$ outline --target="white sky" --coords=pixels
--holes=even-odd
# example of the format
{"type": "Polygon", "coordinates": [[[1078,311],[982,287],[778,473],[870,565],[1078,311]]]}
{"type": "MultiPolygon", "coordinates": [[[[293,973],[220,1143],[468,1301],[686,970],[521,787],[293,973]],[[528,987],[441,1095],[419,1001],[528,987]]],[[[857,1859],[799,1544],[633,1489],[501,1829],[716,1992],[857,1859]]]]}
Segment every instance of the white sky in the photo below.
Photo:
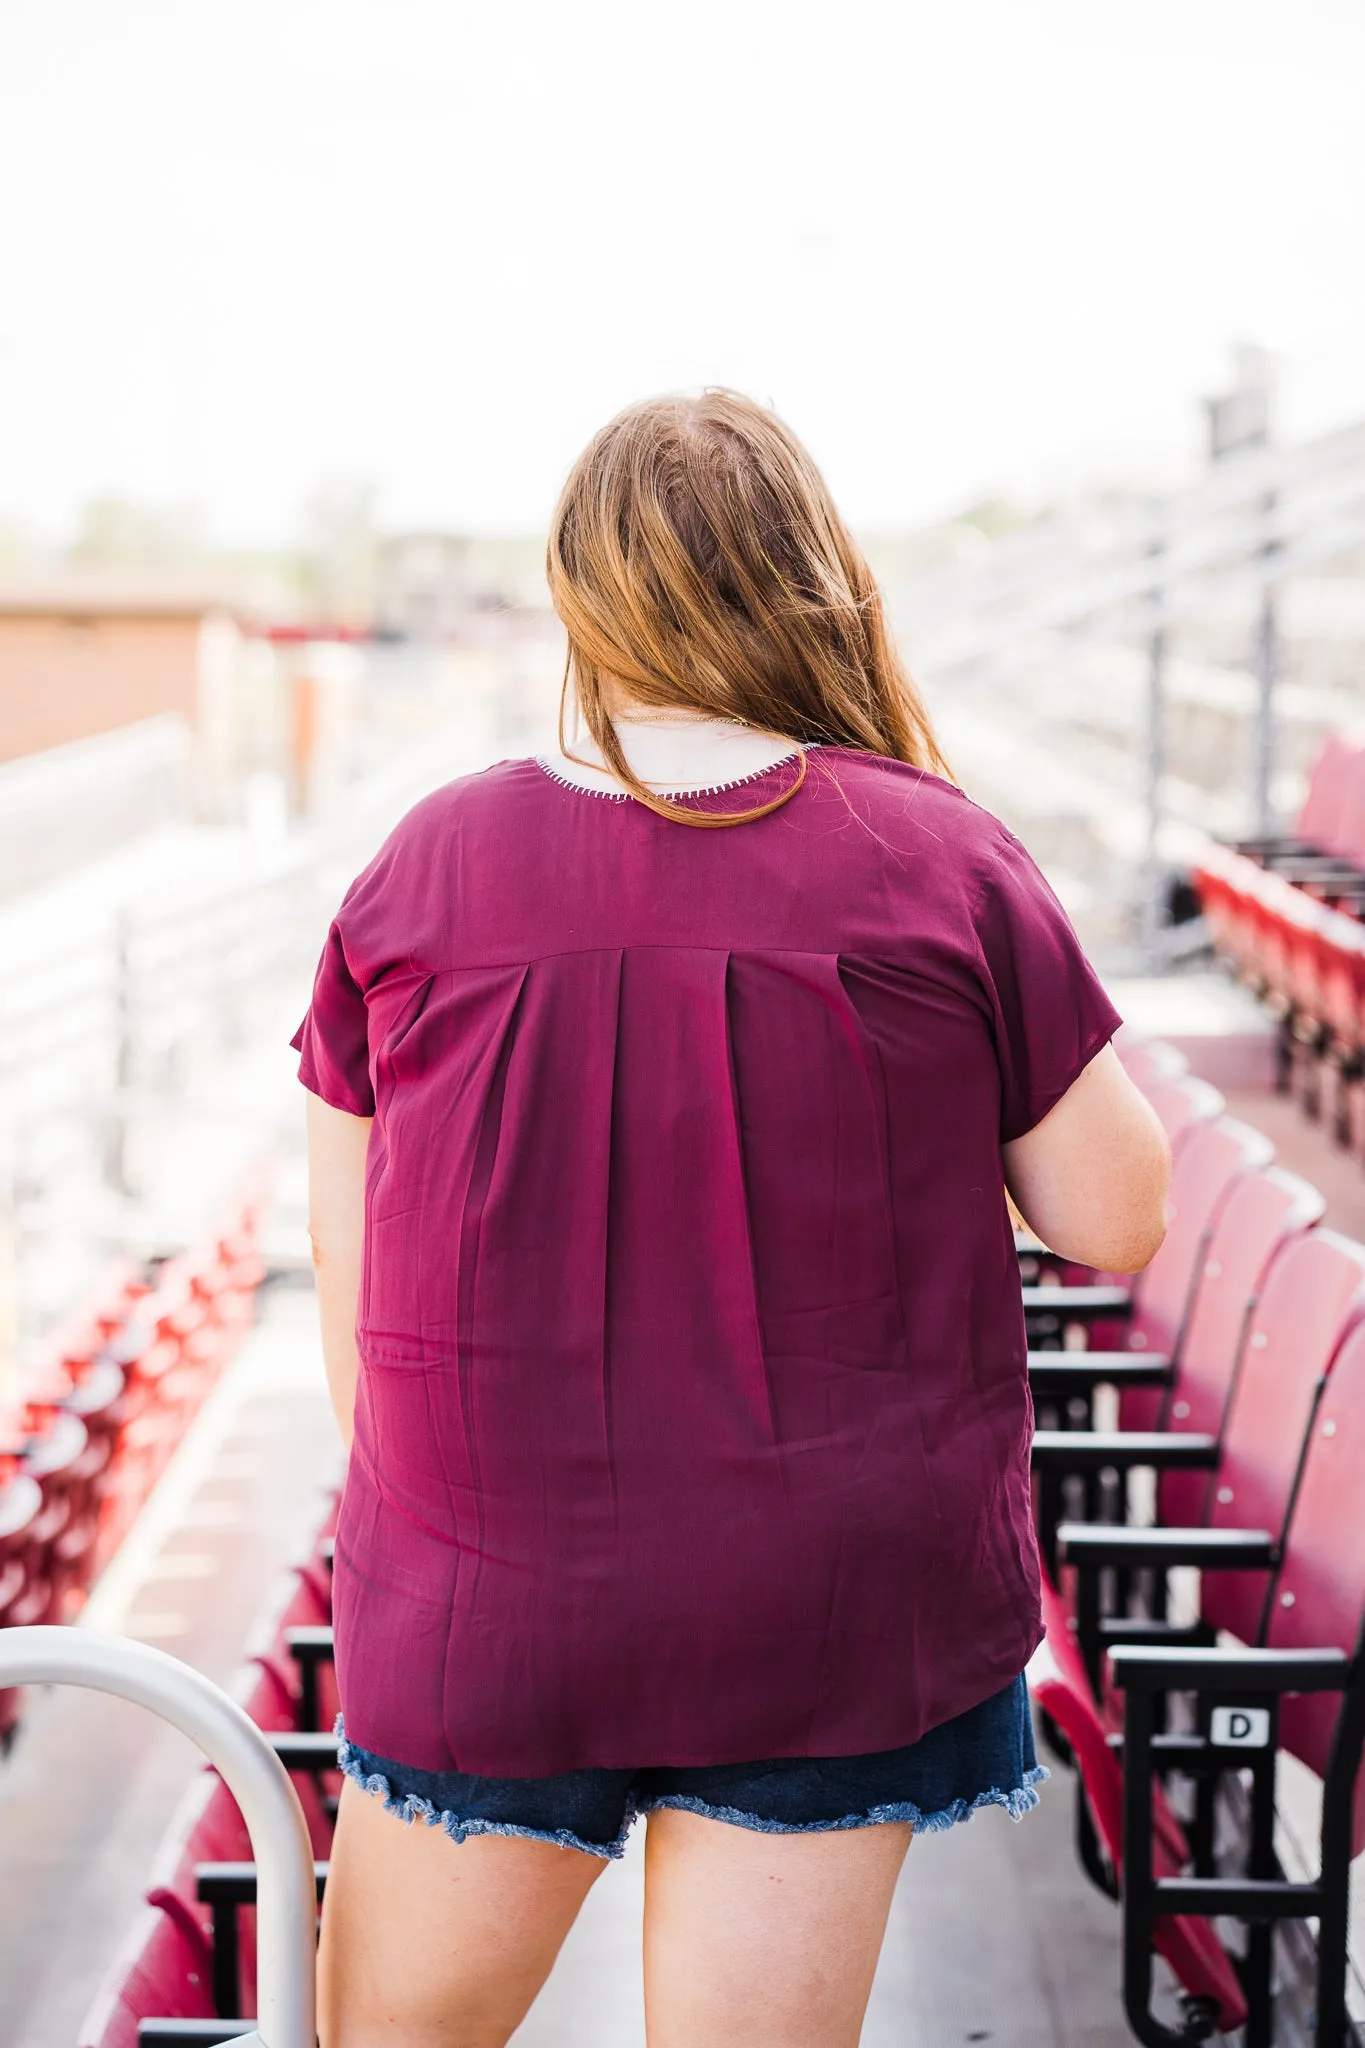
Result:
{"type": "Polygon", "coordinates": [[[591,430],[626,401],[658,389],[727,381],[773,401],[808,440],[854,521],[879,526],[928,517],[994,487],[1035,490],[1098,467],[1165,464],[1193,453],[1199,393],[1223,379],[1231,340],[1258,338],[1285,358],[1285,423],[1298,432],[1365,412],[1365,0],[745,0],[0,0],[0,513],[56,530],[95,492],[201,505],[221,535],[284,535],[319,479],[350,474],[377,479],[384,518],[515,529],[543,522],[565,467],[591,430]]]}

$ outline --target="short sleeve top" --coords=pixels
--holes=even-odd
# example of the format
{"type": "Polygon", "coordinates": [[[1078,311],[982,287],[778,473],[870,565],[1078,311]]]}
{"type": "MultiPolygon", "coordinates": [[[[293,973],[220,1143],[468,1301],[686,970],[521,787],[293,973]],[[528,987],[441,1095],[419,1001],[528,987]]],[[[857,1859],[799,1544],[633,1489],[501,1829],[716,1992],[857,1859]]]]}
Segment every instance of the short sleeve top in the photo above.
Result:
{"type": "MultiPolygon", "coordinates": [[[[630,799],[564,786],[534,761],[511,761],[441,789],[410,812],[347,894],[330,929],[297,1046],[303,1082],[339,1110],[370,1118],[356,1431],[335,1548],[338,1676],[350,1739],[408,1765],[502,1776],[859,1753],[902,1746],[1008,1684],[1039,1641],[1039,1585],[1029,1503],[1030,1407],[1018,1272],[1003,1185],[1001,1146],[1044,1118],[1120,1023],[1054,894],[1020,843],[993,817],[939,778],[882,758],[830,747],[809,753],[804,787],[764,819],[713,831],[662,819],[630,799]]],[[[688,799],[704,810],[762,802],[796,772],[786,762],[734,790],[688,799]]]]}

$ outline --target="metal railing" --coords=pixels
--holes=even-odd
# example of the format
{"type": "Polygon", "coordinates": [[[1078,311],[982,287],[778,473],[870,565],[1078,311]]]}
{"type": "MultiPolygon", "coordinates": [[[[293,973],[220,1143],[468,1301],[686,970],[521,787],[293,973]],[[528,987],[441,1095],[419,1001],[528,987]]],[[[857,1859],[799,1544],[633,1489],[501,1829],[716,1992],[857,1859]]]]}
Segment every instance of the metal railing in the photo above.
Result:
{"type": "Polygon", "coordinates": [[[160,1650],[130,1640],[59,1627],[22,1627],[0,1632],[0,1687],[34,1683],[70,1684],[105,1692],[145,1707],[193,1740],[217,1769],[239,1805],[251,1840],[258,1877],[258,2024],[255,2033],[237,2037],[238,2048],[315,2048],[316,1891],[312,1851],[302,1810],[284,1767],[246,1713],[205,1676],[160,1650]]]}

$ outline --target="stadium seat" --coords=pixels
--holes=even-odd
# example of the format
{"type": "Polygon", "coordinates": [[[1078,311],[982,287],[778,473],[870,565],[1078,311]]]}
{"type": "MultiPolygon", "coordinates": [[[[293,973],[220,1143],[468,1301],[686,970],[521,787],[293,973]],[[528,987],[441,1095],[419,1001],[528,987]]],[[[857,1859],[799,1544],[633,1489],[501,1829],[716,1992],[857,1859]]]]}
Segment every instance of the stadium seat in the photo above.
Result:
{"type": "MultiPolygon", "coordinates": [[[[1115,1348],[1123,1326],[1135,1311],[1140,1288],[1131,1287],[1122,1276],[1093,1275],[1077,1285],[1075,1273],[1055,1274],[1022,1287],[1026,1326],[1031,1349],[1057,1349],[1066,1344],[1069,1332],[1089,1329],[1094,1348],[1115,1348]]],[[[1216,1088],[1192,1076],[1186,1075],[1154,1082],[1144,1091],[1167,1133],[1176,1158],[1200,1127],[1222,1116],[1225,1100],[1216,1088]]]]}
{"type": "Polygon", "coordinates": [[[1171,1079],[1156,1080],[1144,1089],[1146,1097],[1161,1123],[1175,1155],[1186,1144],[1201,1125],[1214,1121],[1224,1113],[1226,1105],[1221,1093],[1211,1084],[1187,1073],[1171,1079]]]}
{"type": "MultiPolygon", "coordinates": [[[[1284,1539],[1314,1410],[1345,1333],[1365,1311],[1365,1248],[1330,1231],[1317,1230],[1293,1240],[1274,1258],[1247,1326],[1221,1435],[1185,1435],[1186,1444],[1214,1444],[1202,1512],[1185,1525],[1168,1522],[1152,1527],[1063,1524],[1056,1533],[1059,1557],[1076,1571],[1076,1630],[1085,1667],[1098,1689],[1104,1648],[1133,1634],[1163,1635],[1169,1627],[1161,1611],[1138,1618],[1101,1612],[1100,1579],[1105,1570],[1166,1572],[1179,1565],[1201,1569],[1198,1634],[1210,1640],[1221,1630],[1253,1643],[1259,1637],[1270,1578],[1284,1539]]],[[[1175,1430],[1146,1444],[1137,1438],[1135,1457],[1148,1455],[1167,1480],[1182,1436],[1175,1430]]]]}
{"type": "Polygon", "coordinates": [[[166,2019],[209,2020],[215,2016],[204,1948],[192,1923],[161,1908],[144,1908],[123,1951],[117,1955],[78,2036],[78,2048],[139,2048],[141,2022],[152,2014],[166,2019]]]}
{"type": "Polygon", "coordinates": [[[1344,2048],[1347,2039],[1346,1981],[1350,1862],[1365,1849],[1365,1790],[1359,1770],[1365,1726],[1365,1536],[1359,1509],[1360,1472],[1365,1468],[1365,1321],[1357,1320],[1344,1337],[1313,1414],[1284,1544],[1268,1600],[1253,1594],[1236,1605],[1240,1619],[1261,1612],[1253,1648],[1126,1646],[1112,1651],[1115,1682],[1125,1693],[1123,1850],[1124,1998],[1130,2024],[1144,2043],[1171,2038],[1153,2029],[1150,1959],[1159,1918],[1178,1912],[1250,1923],[1240,1974],[1251,2010],[1247,2048],[1271,2042],[1273,1923],[1290,1918],[1318,1923],[1314,2048],[1344,2048]],[[1159,1773],[1183,1766],[1207,1778],[1218,1771],[1249,1771],[1251,1780],[1245,1874],[1220,1870],[1189,1879],[1169,1871],[1152,1824],[1152,1792],[1159,1773]],[[1323,1783],[1319,1876],[1311,1882],[1286,1879],[1275,1850],[1276,1760],[1281,1748],[1304,1763],[1323,1783]],[[1198,1711],[1192,1734],[1173,1737],[1160,1726],[1158,1699],[1176,1689],[1194,1694],[1198,1711]]]}
{"type": "Polygon", "coordinates": [[[1237,842],[1237,851],[1266,865],[1312,857],[1345,858],[1360,828],[1354,810],[1361,796],[1362,747],[1358,741],[1338,732],[1328,735],[1311,770],[1304,801],[1293,834],[1247,839],[1237,842]]]}
{"type": "MultiPolygon", "coordinates": [[[[1029,1666],[1029,1688],[1038,1705],[1064,1736],[1084,1788],[1087,1815],[1093,1820],[1094,1835],[1111,1873],[1103,1888],[1117,1896],[1124,1851],[1124,1767],[1085,1683],[1059,1671],[1055,1659],[1056,1642],[1051,1637],[1029,1666]]],[[[1168,1914],[1154,1915],[1142,1932],[1150,1950],[1164,1957],[1182,1990],[1187,2020],[1202,2030],[1187,2037],[1198,2040],[1213,2030],[1231,2033],[1245,2022],[1247,2009],[1238,1974],[1212,1927],[1202,1918],[1168,1914]]],[[[1175,1877],[1189,1858],[1183,1835],[1155,1781],[1148,1796],[1159,1811],[1148,1824],[1150,1867],[1157,1878],[1175,1877]]],[[[1083,1839],[1079,1851],[1088,1866],[1091,1853],[1083,1839]]]]}
{"type": "MultiPolygon", "coordinates": [[[[20,1451],[0,1451],[0,1627],[17,1625],[24,1611],[25,1599],[34,1562],[32,1533],[42,1515],[43,1493],[36,1480],[24,1470],[20,1451]]],[[[10,1748],[22,1709],[22,1689],[6,1688],[0,1691],[0,1755],[10,1748]]]]}
{"type": "Polygon", "coordinates": [[[1114,1039],[1114,1048],[1130,1079],[1141,1089],[1145,1090],[1155,1082],[1177,1079],[1189,1071],[1188,1058],[1175,1047],[1161,1040],[1150,1039],[1131,1032],[1126,1026],[1114,1039]]]}
{"type": "Polygon", "coordinates": [[[1125,1428],[1154,1428],[1166,1404],[1166,1392],[1178,1368],[1179,1353],[1211,1234],[1234,1186],[1242,1177],[1265,1170],[1273,1156],[1273,1146],[1262,1134],[1230,1118],[1199,1126],[1173,1165],[1167,1236],[1151,1263],[1131,1282],[1132,1314],[1124,1345],[1120,1349],[1030,1350],[1030,1383],[1042,1426],[1089,1427],[1095,1387],[1106,1384],[1121,1390],[1120,1420],[1125,1428]]]}
{"type": "Polygon", "coordinates": [[[1058,1513],[1065,1478],[1080,1471],[1131,1470],[1149,1463],[1160,1472],[1158,1498],[1163,1516],[1189,1522],[1202,1512],[1210,1470],[1225,1421],[1250,1312],[1276,1254],[1309,1231],[1323,1216],[1323,1198],[1310,1184],[1273,1167],[1240,1175],[1227,1194],[1204,1249],[1163,1407],[1145,1430],[1136,1425],[1118,1432],[1038,1431],[1034,1448],[1040,1544],[1055,1571],[1058,1513]],[[1173,1438],[1188,1436],[1197,1448],[1189,1455],[1173,1438]]]}

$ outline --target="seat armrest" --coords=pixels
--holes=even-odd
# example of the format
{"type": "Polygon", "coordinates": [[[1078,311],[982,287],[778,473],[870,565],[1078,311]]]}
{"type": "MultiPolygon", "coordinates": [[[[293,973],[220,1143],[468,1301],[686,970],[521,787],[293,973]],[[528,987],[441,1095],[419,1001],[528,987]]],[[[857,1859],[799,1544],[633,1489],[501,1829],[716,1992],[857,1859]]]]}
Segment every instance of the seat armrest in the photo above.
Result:
{"type": "Polygon", "coordinates": [[[1332,855],[1288,854],[1282,857],[1274,857],[1268,864],[1276,874],[1292,882],[1298,879],[1312,879],[1322,874],[1359,875],[1361,871],[1352,864],[1332,855]]]}
{"type": "Polygon", "coordinates": [[[1107,1526],[1102,1524],[1062,1523],[1057,1530],[1059,1553],[1065,1562],[1082,1567],[1097,1568],[1117,1566],[1126,1568],[1196,1566],[1206,1569],[1268,1569],[1276,1560],[1276,1546],[1270,1533],[1262,1530],[1107,1526]]]}
{"type": "Polygon", "coordinates": [[[255,2018],[142,2018],[138,2024],[138,2048],[199,2048],[218,2048],[230,2041],[241,2041],[249,2048],[252,2035],[260,2041],[255,2018]]]}
{"type": "Polygon", "coordinates": [[[1041,1430],[1035,1433],[1032,1449],[1033,1469],[1061,1473],[1151,1467],[1163,1470],[1210,1470],[1217,1466],[1219,1451],[1217,1438],[1201,1433],[1142,1431],[1117,1432],[1041,1430]]]}
{"type": "Polygon", "coordinates": [[[335,1735],[307,1731],[290,1730],[286,1731],[265,1731],[267,1741],[287,1771],[333,1771],[338,1768],[339,1740],[335,1735]]]}
{"type": "Polygon", "coordinates": [[[1317,850],[1305,842],[1289,836],[1279,835],[1263,835],[1231,841],[1217,840],[1217,844],[1230,847],[1232,851],[1248,856],[1258,852],[1274,852],[1284,855],[1298,854],[1313,857],[1317,850]]]}
{"type": "Polygon", "coordinates": [[[1027,1361],[1030,1386],[1036,1391],[1063,1393],[1083,1391],[1095,1385],[1108,1384],[1120,1387],[1168,1387],[1174,1378],[1171,1358],[1155,1353],[1101,1351],[1060,1351],[1030,1350],[1027,1361]]]}
{"type": "MultiPolygon", "coordinates": [[[[257,1899],[257,1864],[251,1861],[197,1863],[194,1867],[196,1895],[201,1903],[222,1906],[242,1906],[255,1904],[257,1899]]],[[[320,1901],[323,1895],[329,1867],[327,1861],[315,1861],[313,1865],[315,1892],[320,1901]]]]}
{"type": "Polygon", "coordinates": [[[329,1624],[291,1626],[285,1630],[285,1645],[290,1657],[305,1674],[311,1672],[315,1674],[319,1667],[334,1662],[334,1632],[329,1624]]]}
{"type": "Polygon", "coordinates": [[[1230,1691],[1272,1694],[1343,1691],[1351,1678],[1352,1660],[1337,1648],[1293,1650],[1261,1649],[1192,1649],[1132,1644],[1115,1646],[1108,1652],[1116,1685],[1130,1692],[1160,1692],[1183,1689],[1215,1694],[1230,1691]]]}
{"type": "Polygon", "coordinates": [[[1185,1623],[1174,1623],[1158,1616],[1102,1615],[1094,1631],[1095,1642],[1102,1648],[1127,1643],[1143,1644],[1155,1643],[1188,1647],[1212,1647],[1216,1642],[1216,1632],[1211,1625],[1201,1620],[1185,1623]]]}
{"type": "Polygon", "coordinates": [[[1028,1285],[1022,1288],[1023,1302],[1026,1316],[1046,1315],[1068,1322],[1126,1319],[1132,1312],[1132,1296],[1128,1288],[1104,1285],[1058,1286],[1028,1285]]]}

